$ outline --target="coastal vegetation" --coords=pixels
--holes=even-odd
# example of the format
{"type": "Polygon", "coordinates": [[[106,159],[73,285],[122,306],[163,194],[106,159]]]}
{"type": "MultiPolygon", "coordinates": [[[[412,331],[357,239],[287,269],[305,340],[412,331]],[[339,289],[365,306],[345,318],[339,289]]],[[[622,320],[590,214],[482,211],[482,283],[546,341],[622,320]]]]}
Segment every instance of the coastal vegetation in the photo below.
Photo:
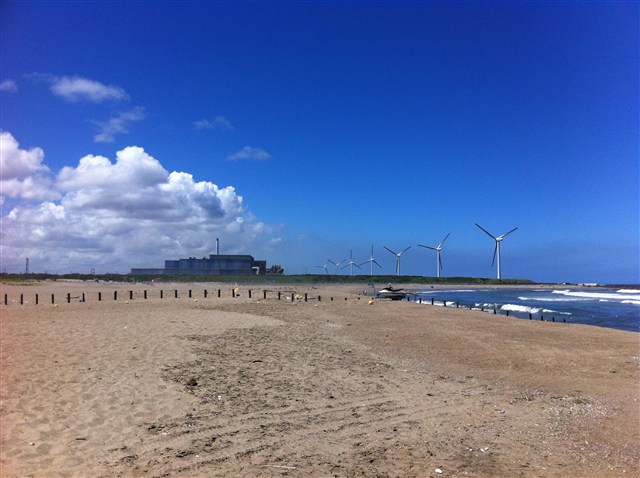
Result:
{"type": "Polygon", "coordinates": [[[107,274],[37,274],[0,274],[0,283],[23,283],[33,281],[79,280],[90,281],[135,282],[214,282],[224,283],[288,285],[295,284],[382,284],[397,283],[423,285],[461,285],[465,284],[482,285],[517,285],[536,284],[530,279],[503,279],[467,277],[444,277],[379,275],[341,275],[319,274],[285,275],[202,275],[191,274],[169,275],[136,275],[111,273],[107,274]]]}

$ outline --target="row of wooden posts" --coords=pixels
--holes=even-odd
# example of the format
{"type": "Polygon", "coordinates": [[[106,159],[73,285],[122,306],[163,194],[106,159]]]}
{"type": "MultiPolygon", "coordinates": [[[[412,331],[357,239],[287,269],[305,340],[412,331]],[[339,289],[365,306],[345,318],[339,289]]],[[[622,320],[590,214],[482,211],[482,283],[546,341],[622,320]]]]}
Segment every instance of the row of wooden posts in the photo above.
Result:
{"type": "MultiPolygon", "coordinates": [[[[77,299],[81,302],[86,302],[86,295],[83,291],[80,296],[72,296],[71,293],[67,293],[65,299],[67,303],[77,299]]],[[[307,292],[302,295],[291,291],[289,299],[293,302],[298,297],[306,302],[310,299],[307,292]]],[[[235,288],[230,290],[232,298],[239,296],[239,292],[235,288]]],[[[283,291],[275,291],[277,300],[282,300],[283,291]]],[[[133,300],[134,296],[134,290],[128,290],[128,300],[133,300]]],[[[21,292],[19,302],[23,306],[25,303],[25,297],[21,292]]],[[[103,292],[97,292],[97,297],[98,301],[103,301],[103,292]]],[[[203,297],[208,299],[210,292],[206,288],[203,292],[203,297]]],[[[266,300],[269,290],[262,290],[262,298],[266,300]]],[[[37,306],[40,302],[40,297],[37,292],[35,295],[35,303],[37,306]]],[[[113,291],[113,300],[117,301],[119,295],[118,291],[113,291]]],[[[9,305],[9,299],[8,294],[4,294],[4,304],[9,305]]],[[[160,300],[165,298],[165,291],[161,289],[159,293],[160,300]]],[[[149,295],[148,290],[143,290],[143,299],[148,299],[149,295]]],[[[179,291],[174,288],[173,293],[174,298],[179,298],[179,291]]],[[[248,298],[252,298],[254,291],[247,289],[248,298]]],[[[217,288],[217,298],[222,297],[222,290],[217,288]]],[[[187,292],[189,298],[193,298],[193,292],[190,288],[187,292]]],[[[55,294],[51,293],[51,304],[55,304],[55,294]]],[[[322,298],[319,294],[316,298],[320,302],[322,298]]],[[[334,301],[334,297],[330,297],[330,301],[334,301]]],[[[169,292],[166,296],[170,296],[170,290],[169,292]]]]}
{"type": "MultiPolygon", "coordinates": [[[[73,296],[68,292],[65,298],[68,304],[73,299],[77,299],[81,302],[86,302],[86,296],[84,292],[79,296],[73,296]]],[[[291,291],[290,296],[291,303],[298,297],[306,302],[309,300],[308,292],[301,295],[291,291]]],[[[455,305],[456,309],[460,307],[460,303],[444,300],[443,304],[446,308],[448,303],[455,305]]],[[[238,289],[232,288],[231,293],[232,299],[239,295],[238,289]]],[[[133,300],[134,296],[134,291],[129,289],[128,294],[129,300],[133,300]]],[[[282,291],[276,291],[277,300],[282,300],[282,291]]],[[[20,294],[20,298],[19,302],[22,306],[25,303],[24,298],[24,294],[20,294]]],[[[268,290],[262,290],[262,295],[263,299],[267,299],[268,290]]],[[[4,304],[8,305],[9,301],[8,294],[4,294],[4,304]]],[[[203,295],[205,299],[209,296],[209,291],[204,288],[203,295]]],[[[118,291],[113,291],[113,300],[118,300],[118,291]]],[[[102,292],[97,292],[98,301],[102,301],[103,297],[102,292]]],[[[143,290],[143,298],[148,299],[149,295],[147,290],[143,290]]],[[[35,293],[35,304],[39,305],[39,294],[35,293]]],[[[179,298],[179,291],[174,288],[174,298],[179,298]]],[[[222,297],[222,290],[217,288],[217,298],[222,297]]],[[[247,289],[248,298],[252,299],[252,289],[247,289]]],[[[51,304],[55,304],[55,294],[51,293],[51,304]]],[[[193,292],[190,288],[188,291],[188,297],[193,299],[193,292]]],[[[165,297],[164,290],[159,290],[161,300],[165,297]]],[[[422,298],[413,299],[421,304],[423,303],[422,298]]],[[[493,315],[497,314],[497,309],[494,304],[493,311],[493,315]]],[[[435,305],[435,301],[433,297],[431,299],[431,305],[435,305]]],[[[319,294],[316,301],[323,300],[319,294]]],[[[532,313],[529,313],[529,320],[533,319],[532,313]]],[[[539,320],[544,321],[544,316],[541,315],[539,320]]],[[[469,310],[473,309],[473,305],[469,304],[469,310]]],[[[551,317],[551,321],[555,322],[555,317],[551,317]]],[[[407,300],[411,300],[411,296],[407,296],[407,300]]],[[[481,309],[484,313],[485,309],[483,305],[481,309]]],[[[509,316],[508,309],[505,316],[509,316]]],[[[334,297],[329,297],[332,302],[334,297]]],[[[567,322],[564,318],[562,322],[567,322]]]]}
{"type": "MultiPolygon", "coordinates": [[[[497,308],[495,304],[494,304],[493,308],[488,310],[493,310],[493,314],[496,315],[497,313],[497,308]]],[[[454,304],[456,308],[459,308],[460,306],[459,302],[451,302],[450,300],[449,304],[454,304]]],[[[533,315],[530,313],[528,313],[528,319],[533,321],[533,315]]],[[[446,307],[448,302],[445,299],[443,302],[443,306],[446,307]]],[[[506,309],[506,314],[507,318],[510,315],[510,311],[506,309]]],[[[422,298],[418,298],[417,301],[421,304],[423,303],[422,298]]],[[[435,304],[434,298],[432,296],[431,301],[431,305],[435,304]]],[[[545,321],[544,315],[540,315],[540,320],[545,321]]],[[[481,305],[481,311],[483,312],[485,311],[485,307],[481,305]]],[[[469,304],[469,310],[472,310],[473,306],[472,304],[469,304]]],[[[555,317],[552,317],[550,321],[555,322],[555,317]]],[[[563,317],[562,322],[567,322],[563,317]]]]}

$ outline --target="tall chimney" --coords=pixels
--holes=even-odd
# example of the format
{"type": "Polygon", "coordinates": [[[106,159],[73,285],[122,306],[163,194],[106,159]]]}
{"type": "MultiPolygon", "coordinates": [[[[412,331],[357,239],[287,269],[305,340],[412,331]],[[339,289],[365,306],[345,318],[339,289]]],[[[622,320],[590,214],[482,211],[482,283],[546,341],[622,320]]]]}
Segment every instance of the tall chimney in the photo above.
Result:
{"type": "Polygon", "coordinates": [[[216,255],[219,255],[219,238],[216,238],[216,255]]]}

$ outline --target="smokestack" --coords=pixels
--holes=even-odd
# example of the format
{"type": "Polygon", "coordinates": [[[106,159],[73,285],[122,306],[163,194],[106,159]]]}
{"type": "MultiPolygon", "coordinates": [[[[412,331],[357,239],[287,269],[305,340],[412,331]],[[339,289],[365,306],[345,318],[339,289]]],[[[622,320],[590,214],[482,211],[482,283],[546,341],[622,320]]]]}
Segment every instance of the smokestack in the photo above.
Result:
{"type": "Polygon", "coordinates": [[[219,238],[216,238],[216,255],[219,255],[219,238]]]}

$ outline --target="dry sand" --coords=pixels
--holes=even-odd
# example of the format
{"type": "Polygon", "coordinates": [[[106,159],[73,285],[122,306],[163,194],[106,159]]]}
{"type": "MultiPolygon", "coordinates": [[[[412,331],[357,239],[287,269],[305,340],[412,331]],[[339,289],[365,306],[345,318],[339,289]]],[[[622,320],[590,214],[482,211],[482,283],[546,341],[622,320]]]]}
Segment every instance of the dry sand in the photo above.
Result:
{"type": "Polygon", "coordinates": [[[143,285],[73,282],[51,282],[28,285],[3,285],[0,309],[0,473],[1,477],[256,476],[323,477],[327,476],[406,477],[451,476],[640,476],[639,334],[579,325],[531,321],[405,302],[375,301],[357,295],[357,287],[298,289],[299,294],[308,293],[309,301],[289,300],[291,288],[281,288],[282,301],[276,299],[276,287],[263,300],[262,287],[254,286],[251,299],[245,286],[234,299],[228,287],[213,284],[143,285]]]}

